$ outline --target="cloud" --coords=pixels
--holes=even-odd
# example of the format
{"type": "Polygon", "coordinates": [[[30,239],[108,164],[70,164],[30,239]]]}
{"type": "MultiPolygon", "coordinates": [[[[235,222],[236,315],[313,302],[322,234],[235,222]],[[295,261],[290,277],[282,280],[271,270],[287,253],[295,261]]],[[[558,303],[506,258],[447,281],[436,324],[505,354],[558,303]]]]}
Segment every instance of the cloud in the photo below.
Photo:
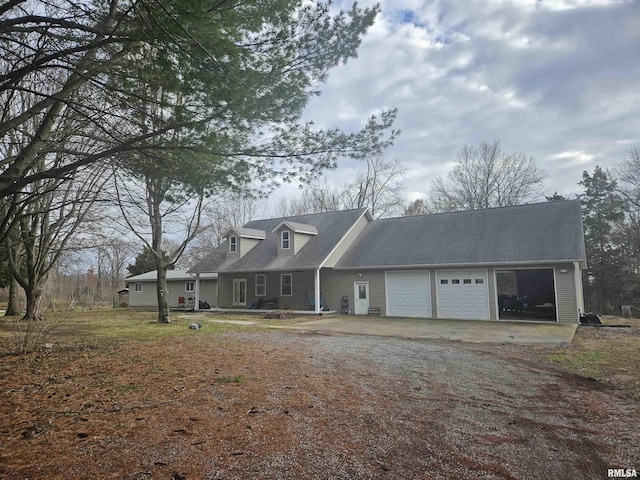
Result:
{"type": "Polygon", "coordinates": [[[558,161],[562,161],[565,167],[568,166],[582,165],[587,164],[592,162],[595,156],[581,151],[566,151],[550,156],[551,160],[558,161]]]}
{"type": "MultiPolygon", "coordinates": [[[[407,192],[427,194],[430,181],[436,176],[446,176],[457,151],[464,145],[499,139],[505,151],[516,151],[532,155],[549,175],[544,187],[547,192],[577,190],[582,171],[598,164],[605,167],[626,156],[631,146],[640,144],[640,9],[637,1],[592,0],[489,0],[481,2],[462,0],[382,0],[382,12],[361,45],[358,57],[332,71],[325,85],[321,85],[322,95],[312,100],[305,114],[305,119],[313,119],[318,127],[337,126],[352,131],[362,127],[370,113],[398,106],[399,114],[396,126],[403,132],[386,155],[403,159],[409,170],[405,184],[407,192]]],[[[357,169],[356,162],[345,159],[330,177],[346,181],[357,169]]],[[[351,2],[344,1],[336,6],[347,9],[351,2]]],[[[367,0],[359,4],[371,5],[376,2],[367,0]]]]}

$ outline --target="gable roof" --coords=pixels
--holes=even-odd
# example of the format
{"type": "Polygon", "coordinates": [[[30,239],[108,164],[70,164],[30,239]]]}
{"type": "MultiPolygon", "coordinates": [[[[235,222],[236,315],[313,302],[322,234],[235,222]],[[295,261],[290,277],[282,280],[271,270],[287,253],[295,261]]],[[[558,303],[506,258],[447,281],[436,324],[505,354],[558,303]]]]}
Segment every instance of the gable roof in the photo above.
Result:
{"type": "Polygon", "coordinates": [[[585,259],[584,240],[579,199],[499,208],[384,219],[370,222],[337,263],[336,268],[348,268],[462,265],[485,264],[539,263],[565,261],[580,261],[584,267],[585,259]]]}
{"type": "Polygon", "coordinates": [[[235,232],[239,236],[245,238],[262,239],[266,238],[266,232],[263,230],[254,229],[237,227],[230,227],[223,233],[223,237],[227,236],[231,232],[235,232]]]}
{"type": "Polygon", "coordinates": [[[283,226],[288,228],[296,233],[302,233],[310,235],[317,235],[318,231],[315,225],[306,224],[292,221],[288,220],[284,220],[273,229],[272,234],[279,230],[283,226]]]}
{"type": "Polygon", "coordinates": [[[226,256],[225,252],[227,247],[227,242],[223,243],[211,256],[195,265],[189,272],[233,272],[281,270],[291,270],[319,268],[355,223],[364,215],[368,215],[367,208],[361,209],[329,212],[280,218],[256,220],[247,223],[244,228],[259,230],[267,232],[266,238],[261,241],[241,258],[226,256]],[[316,231],[296,255],[277,256],[279,236],[275,233],[280,225],[285,221],[298,227],[309,233],[316,231]]]}

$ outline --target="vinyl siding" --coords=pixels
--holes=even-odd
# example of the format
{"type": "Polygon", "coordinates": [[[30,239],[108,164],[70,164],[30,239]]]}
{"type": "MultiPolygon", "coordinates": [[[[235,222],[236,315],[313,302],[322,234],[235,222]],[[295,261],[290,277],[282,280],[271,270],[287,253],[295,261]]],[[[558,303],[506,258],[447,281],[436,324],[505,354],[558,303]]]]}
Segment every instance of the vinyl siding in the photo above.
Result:
{"type": "MultiPolygon", "coordinates": [[[[129,307],[133,308],[140,307],[150,307],[157,308],[156,281],[148,281],[144,282],[130,282],[129,307]],[[143,287],[143,292],[135,292],[133,287],[134,283],[142,283],[143,287]]],[[[187,280],[167,281],[167,297],[169,308],[178,308],[178,304],[179,296],[184,296],[186,300],[190,297],[195,298],[195,292],[185,292],[185,284],[187,280]]],[[[208,280],[208,282],[215,284],[216,280],[208,280]]],[[[195,278],[191,281],[195,282],[195,278]]]]}
{"type": "Polygon", "coordinates": [[[284,271],[280,272],[259,272],[236,273],[220,273],[218,281],[218,306],[224,308],[234,308],[233,303],[233,279],[246,279],[247,283],[247,306],[256,305],[260,298],[264,301],[278,298],[278,309],[290,308],[296,310],[305,310],[310,309],[308,300],[314,297],[314,280],[313,271],[284,271]],[[280,284],[281,274],[292,274],[292,296],[280,296],[280,284]],[[255,296],[255,276],[259,273],[264,273],[266,276],[266,294],[263,298],[255,296]]]}
{"type": "Polygon", "coordinates": [[[497,305],[497,289],[495,275],[495,268],[488,268],[488,283],[489,305],[489,312],[491,320],[498,320],[497,305]]]}
{"type": "Polygon", "coordinates": [[[292,239],[294,254],[297,254],[312,237],[312,235],[300,233],[293,232],[293,239],[292,239]]]}
{"type": "MultiPolygon", "coordinates": [[[[385,270],[342,270],[322,269],[321,274],[321,286],[326,305],[340,312],[342,295],[348,296],[350,309],[353,310],[353,284],[357,281],[368,281],[370,292],[370,307],[381,307],[381,314],[386,316],[385,287],[385,270]]],[[[574,263],[565,264],[545,265],[518,265],[511,268],[516,269],[530,268],[539,269],[553,268],[555,272],[555,287],[558,323],[579,323],[579,318],[576,291],[574,263]],[[560,273],[560,269],[566,269],[567,273],[560,273]]],[[[495,269],[506,269],[510,268],[502,265],[498,267],[478,267],[470,266],[464,269],[477,269],[486,270],[488,274],[489,314],[491,320],[497,320],[497,298],[495,276],[495,269]]],[[[437,302],[435,270],[447,271],[447,268],[430,268],[432,317],[437,319],[437,302]]],[[[459,266],[450,270],[460,270],[459,266]]]]}
{"type": "Polygon", "coordinates": [[[258,245],[261,240],[249,238],[238,237],[239,245],[239,251],[241,257],[245,255],[253,248],[258,245]]]}
{"type": "Polygon", "coordinates": [[[555,267],[555,280],[554,278],[556,293],[557,315],[558,323],[579,323],[579,316],[576,289],[574,264],[562,264],[555,267]],[[566,269],[568,273],[560,273],[561,269],[566,269]]]}
{"type": "Polygon", "coordinates": [[[199,283],[200,290],[199,295],[200,301],[207,302],[212,307],[217,306],[217,280],[213,279],[207,279],[203,280],[201,279],[199,283]]]}
{"type": "Polygon", "coordinates": [[[386,315],[385,290],[385,278],[383,270],[363,270],[362,272],[352,271],[337,271],[324,268],[321,272],[321,285],[322,295],[327,306],[334,310],[341,311],[342,297],[346,295],[349,299],[349,307],[353,313],[354,305],[354,282],[360,281],[369,282],[369,307],[381,307],[381,315],[386,315]],[[360,272],[363,276],[358,276],[360,272]]]}
{"type": "MultiPolygon", "coordinates": [[[[355,223],[348,232],[338,244],[333,252],[329,256],[323,265],[326,267],[334,267],[335,265],[345,253],[349,247],[350,247],[366,226],[370,222],[366,215],[363,214],[355,223]]],[[[353,292],[352,294],[349,296],[353,296],[353,292]]]]}

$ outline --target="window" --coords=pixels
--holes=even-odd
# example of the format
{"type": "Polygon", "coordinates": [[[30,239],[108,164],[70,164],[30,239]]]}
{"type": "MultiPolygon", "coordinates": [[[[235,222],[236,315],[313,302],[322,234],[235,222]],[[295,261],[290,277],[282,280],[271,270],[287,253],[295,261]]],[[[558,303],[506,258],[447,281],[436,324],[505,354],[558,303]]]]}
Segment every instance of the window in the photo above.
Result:
{"type": "Polygon", "coordinates": [[[266,296],[266,275],[264,274],[259,274],[257,275],[256,276],[255,291],[255,295],[259,297],[262,296],[266,296]]]}
{"type": "Polygon", "coordinates": [[[287,230],[283,230],[281,233],[281,248],[282,250],[286,250],[290,248],[290,232],[287,230]]]}
{"type": "Polygon", "coordinates": [[[475,279],[475,283],[478,284],[483,284],[484,282],[485,281],[481,278],[479,279],[475,279]]]}
{"type": "Polygon", "coordinates": [[[441,279],[440,282],[442,284],[446,284],[444,285],[448,284],[448,279],[441,279]]]}
{"type": "Polygon", "coordinates": [[[463,282],[465,284],[470,284],[472,283],[471,279],[464,279],[463,282]]]}
{"type": "Polygon", "coordinates": [[[143,288],[142,287],[142,283],[135,283],[134,286],[134,292],[142,292],[143,288]]]}
{"type": "Polygon", "coordinates": [[[185,281],[185,292],[194,292],[195,290],[195,282],[191,281],[187,281],[186,283],[185,281]]]}
{"type": "Polygon", "coordinates": [[[292,296],[292,275],[290,274],[282,274],[281,277],[281,296],[292,296]]]}
{"type": "Polygon", "coordinates": [[[460,284],[460,280],[458,279],[452,279],[451,282],[453,284],[460,284]]]}
{"type": "Polygon", "coordinates": [[[237,252],[237,238],[236,236],[232,236],[230,237],[229,246],[229,250],[232,254],[233,253],[237,252]]]}

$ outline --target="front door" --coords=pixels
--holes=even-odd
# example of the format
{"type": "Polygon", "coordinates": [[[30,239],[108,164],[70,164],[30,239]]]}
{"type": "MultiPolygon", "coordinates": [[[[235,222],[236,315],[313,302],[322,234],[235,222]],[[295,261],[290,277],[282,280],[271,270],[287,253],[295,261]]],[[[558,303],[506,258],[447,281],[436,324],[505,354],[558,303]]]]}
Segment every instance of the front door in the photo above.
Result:
{"type": "Polygon", "coordinates": [[[355,301],[354,308],[354,313],[357,315],[364,315],[368,314],[369,306],[369,282],[354,282],[354,297],[355,301]]]}
{"type": "Polygon", "coordinates": [[[246,279],[233,279],[233,306],[242,306],[242,307],[246,306],[246,286],[247,282],[246,279]]]}

